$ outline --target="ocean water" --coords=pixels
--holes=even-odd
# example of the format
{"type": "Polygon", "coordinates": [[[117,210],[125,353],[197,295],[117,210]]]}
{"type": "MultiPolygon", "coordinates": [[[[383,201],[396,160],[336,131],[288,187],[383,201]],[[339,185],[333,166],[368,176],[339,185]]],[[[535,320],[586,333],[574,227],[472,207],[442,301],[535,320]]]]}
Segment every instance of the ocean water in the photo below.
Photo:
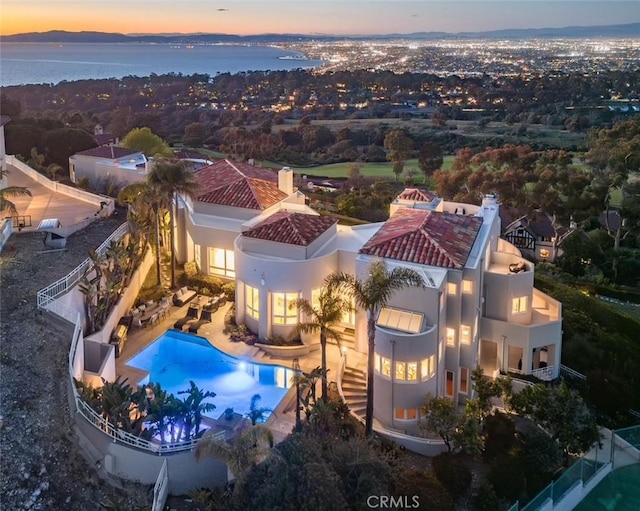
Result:
{"type": "Polygon", "coordinates": [[[51,83],[89,79],[121,78],[125,76],[148,76],[152,74],[181,73],[185,75],[204,73],[214,76],[219,73],[250,71],[287,70],[320,66],[321,61],[307,60],[298,53],[265,46],[225,45],[146,44],[129,43],[125,44],[43,43],[2,43],[0,47],[0,86],[51,83]]]}

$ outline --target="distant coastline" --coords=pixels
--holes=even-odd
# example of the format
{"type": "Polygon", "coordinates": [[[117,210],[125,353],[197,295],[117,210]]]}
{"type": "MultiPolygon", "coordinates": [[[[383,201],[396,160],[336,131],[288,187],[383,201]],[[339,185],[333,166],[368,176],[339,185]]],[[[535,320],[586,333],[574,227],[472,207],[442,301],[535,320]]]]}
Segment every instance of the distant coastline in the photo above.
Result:
{"type": "Polygon", "coordinates": [[[121,79],[127,76],[145,77],[154,74],[208,75],[212,77],[225,73],[235,74],[241,72],[286,70],[320,67],[324,61],[312,59],[298,51],[289,50],[285,47],[265,44],[236,44],[232,43],[204,44],[179,43],[169,44],[131,42],[125,43],[4,43],[0,55],[0,65],[2,69],[0,76],[0,87],[45,84],[56,84],[61,82],[94,79],[121,79]]]}
{"type": "Polygon", "coordinates": [[[438,32],[398,33],[374,35],[346,35],[340,36],[328,34],[317,35],[297,34],[263,34],[243,36],[231,34],[200,34],[160,35],[127,35],[118,33],[92,32],[87,31],[73,32],[58,30],[7,35],[0,36],[0,43],[16,42],[25,43],[29,42],[52,43],[115,43],[132,42],[193,44],[230,43],[244,44],[242,43],[266,44],[317,41],[356,40],[415,39],[470,38],[591,38],[603,37],[640,38],[640,23],[630,23],[612,25],[532,28],[522,29],[505,29],[481,32],[462,32],[458,33],[438,32]]]}

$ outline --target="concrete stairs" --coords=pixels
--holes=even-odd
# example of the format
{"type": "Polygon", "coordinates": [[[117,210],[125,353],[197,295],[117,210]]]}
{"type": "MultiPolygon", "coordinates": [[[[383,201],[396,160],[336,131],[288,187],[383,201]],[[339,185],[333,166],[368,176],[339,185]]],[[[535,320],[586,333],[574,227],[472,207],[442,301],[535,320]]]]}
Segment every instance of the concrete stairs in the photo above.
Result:
{"type": "Polygon", "coordinates": [[[366,373],[362,370],[349,367],[346,367],[343,374],[342,383],[342,390],[349,408],[358,416],[364,417],[366,410],[366,373]]]}

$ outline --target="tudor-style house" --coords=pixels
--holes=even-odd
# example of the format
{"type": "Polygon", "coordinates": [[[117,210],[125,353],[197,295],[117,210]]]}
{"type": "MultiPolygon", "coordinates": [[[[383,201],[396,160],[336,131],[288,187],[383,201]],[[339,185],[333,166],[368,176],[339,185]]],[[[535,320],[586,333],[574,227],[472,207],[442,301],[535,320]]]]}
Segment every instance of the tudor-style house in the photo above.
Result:
{"type": "MultiPolygon", "coordinates": [[[[286,168],[277,172],[245,164],[222,160],[193,173],[199,189],[192,199],[180,199],[178,222],[178,259],[195,262],[202,273],[236,281],[236,319],[261,337],[290,334],[300,319],[297,309],[288,305],[300,296],[314,302],[327,275],[337,270],[364,276],[371,261],[381,257],[389,267],[408,266],[422,275],[425,288],[407,288],[394,295],[377,319],[374,386],[375,390],[374,415],[383,425],[408,429],[418,421],[420,407],[427,392],[464,402],[471,391],[470,371],[479,364],[490,377],[505,372],[532,374],[546,380],[558,377],[561,348],[561,304],[533,287],[533,265],[524,259],[516,247],[500,238],[499,206],[494,196],[485,197],[481,206],[447,202],[430,193],[408,188],[393,202],[389,221],[353,227],[339,225],[334,218],[322,216],[305,204],[305,197],[293,187],[292,171],[286,168]]],[[[343,326],[355,331],[355,351],[367,353],[366,319],[363,311],[344,315],[343,326]]],[[[315,339],[303,337],[303,342],[310,343],[315,339]]]]}

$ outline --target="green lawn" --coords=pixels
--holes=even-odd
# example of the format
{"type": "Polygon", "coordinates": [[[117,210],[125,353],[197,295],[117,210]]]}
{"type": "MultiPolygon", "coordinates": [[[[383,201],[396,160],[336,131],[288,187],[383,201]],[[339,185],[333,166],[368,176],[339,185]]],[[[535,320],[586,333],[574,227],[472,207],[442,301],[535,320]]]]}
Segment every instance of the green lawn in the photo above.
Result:
{"type": "MultiPolygon", "coordinates": [[[[339,163],[310,167],[293,167],[294,172],[302,175],[330,177],[328,178],[348,177],[350,162],[339,163]]],[[[393,164],[390,162],[383,162],[379,163],[364,163],[360,173],[367,177],[381,177],[395,179],[395,175],[393,172],[393,164]]],[[[414,177],[417,181],[422,180],[423,175],[419,167],[417,159],[406,160],[404,167],[405,171],[408,169],[414,169],[417,173],[414,177]]],[[[447,169],[451,168],[454,156],[445,156],[444,161],[443,168],[447,169]]]]}

